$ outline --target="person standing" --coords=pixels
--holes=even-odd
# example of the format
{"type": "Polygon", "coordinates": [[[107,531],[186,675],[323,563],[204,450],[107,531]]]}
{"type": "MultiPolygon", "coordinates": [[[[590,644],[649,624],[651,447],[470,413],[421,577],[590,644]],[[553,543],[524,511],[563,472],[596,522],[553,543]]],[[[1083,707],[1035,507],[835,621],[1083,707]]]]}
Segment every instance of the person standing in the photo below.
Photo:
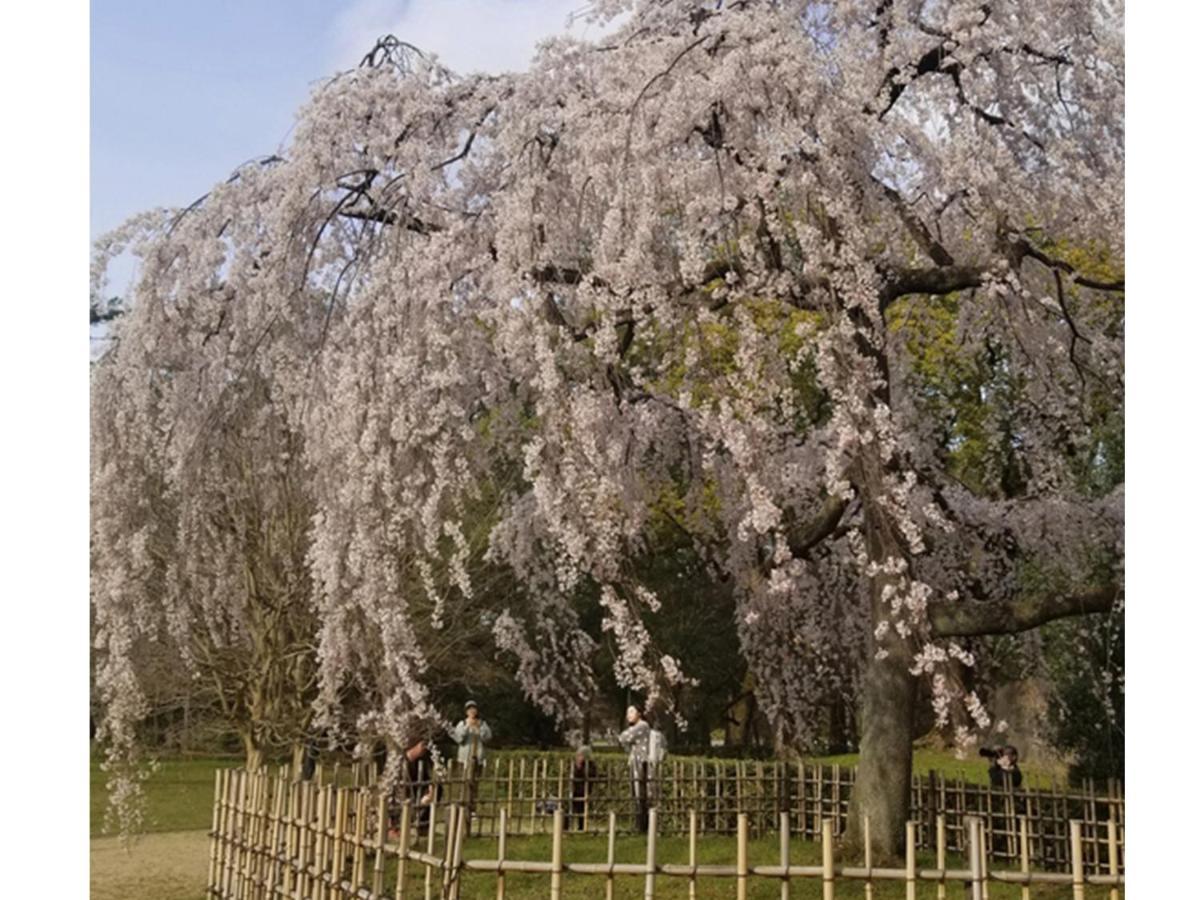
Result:
{"type": "Polygon", "coordinates": [[[584,745],[577,748],[572,769],[571,784],[572,803],[571,815],[568,819],[568,829],[572,828],[572,819],[580,831],[585,829],[588,804],[597,775],[596,763],[591,760],[591,747],[584,745]]]}
{"type": "Polygon", "coordinates": [[[477,768],[485,761],[485,744],[491,740],[492,733],[488,723],[480,718],[478,706],[474,700],[469,700],[464,707],[465,718],[458,723],[451,732],[451,736],[458,746],[457,761],[466,768],[473,760],[477,768]]]}
{"type": "Polygon", "coordinates": [[[637,826],[640,832],[647,833],[649,824],[650,750],[651,727],[642,717],[639,709],[632,705],[627,708],[626,717],[628,727],[619,734],[619,743],[627,751],[637,826]]]}
{"type": "MultiPolygon", "coordinates": [[[[413,807],[413,826],[418,835],[423,833],[429,828],[431,808],[436,797],[440,795],[440,785],[436,784],[433,760],[427,741],[424,737],[415,737],[405,750],[401,762],[400,781],[396,786],[396,794],[413,807]]],[[[399,808],[393,806],[389,815],[389,837],[398,837],[397,824],[400,813],[399,808]]]]}

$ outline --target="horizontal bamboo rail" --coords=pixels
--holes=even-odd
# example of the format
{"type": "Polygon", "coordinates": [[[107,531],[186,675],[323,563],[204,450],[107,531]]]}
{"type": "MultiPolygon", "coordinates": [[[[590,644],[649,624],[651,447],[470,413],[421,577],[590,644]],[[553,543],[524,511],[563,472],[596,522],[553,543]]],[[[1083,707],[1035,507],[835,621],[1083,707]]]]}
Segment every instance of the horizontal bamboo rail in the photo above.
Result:
{"type": "MultiPolygon", "coordinates": [[[[827,898],[839,882],[861,881],[869,898],[871,887],[888,881],[905,882],[907,896],[914,897],[918,884],[933,882],[944,897],[946,885],[968,885],[974,897],[984,898],[988,883],[1009,883],[1027,889],[1038,884],[1071,885],[1073,897],[1082,897],[1086,885],[1107,886],[1114,898],[1124,886],[1124,874],[1115,853],[1106,872],[1091,872],[1086,869],[1083,821],[1068,821],[1070,867],[1065,871],[1038,871],[1030,865],[1028,817],[1020,817],[1020,871],[995,869],[987,864],[986,821],[974,814],[964,820],[966,868],[947,868],[946,818],[940,813],[935,822],[937,869],[916,866],[916,850],[922,823],[911,819],[906,826],[904,868],[872,866],[868,855],[863,865],[834,862],[835,823],[831,816],[820,820],[821,865],[802,865],[790,862],[788,837],[796,832],[788,812],[780,813],[774,827],[780,836],[778,864],[749,864],[750,812],[735,812],[736,861],[729,863],[696,864],[696,848],[702,816],[695,810],[687,814],[689,863],[662,862],[656,854],[662,819],[659,808],[650,808],[643,861],[616,861],[617,814],[611,810],[605,819],[609,853],[605,863],[577,862],[563,858],[570,813],[560,805],[550,812],[551,859],[513,859],[507,854],[508,814],[500,809],[495,858],[469,858],[463,850],[471,823],[470,809],[462,799],[437,798],[425,808],[406,801],[398,806],[371,784],[348,785],[295,781],[284,771],[221,770],[217,773],[207,897],[223,900],[310,899],[407,900],[460,897],[464,873],[493,874],[486,892],[504,900],[508,877],[517,873],[546,877],[549,896],[559,898],[567,878],[603,879],[606,897],[612,897],[615,879],[641,878],[646,899],[653,900],[659,878],[686,879],[692,897],[699,879],[733,879],[737,896],[744,897],[751,879],[774,879],[785,899],[794,880],[821,880],[827,898]]],[[[1118,846],[1115,820],[1108,828],[1110,847],[1118,846]]],[[[473,883],[471,896],[478,896],[478,883],[473,883]]]]}

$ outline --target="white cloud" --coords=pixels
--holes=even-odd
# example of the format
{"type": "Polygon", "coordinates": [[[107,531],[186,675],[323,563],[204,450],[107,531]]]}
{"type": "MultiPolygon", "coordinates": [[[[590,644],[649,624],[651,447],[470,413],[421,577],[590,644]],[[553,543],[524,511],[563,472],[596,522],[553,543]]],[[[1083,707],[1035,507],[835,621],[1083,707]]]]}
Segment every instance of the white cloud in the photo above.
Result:
{"type": "Polygon", "coordinates": [[[579,18],[568,24],[569,17],[586,9],[587,0],[358,0],[335,20],[333,68],[341,70],[356,66],[378,37],[389,33],[437,56],[444,65],[461,74],[476,71],[500,72],[526,69],[539,40],[561,33],[593,39],[603,32],[579,18]]]}

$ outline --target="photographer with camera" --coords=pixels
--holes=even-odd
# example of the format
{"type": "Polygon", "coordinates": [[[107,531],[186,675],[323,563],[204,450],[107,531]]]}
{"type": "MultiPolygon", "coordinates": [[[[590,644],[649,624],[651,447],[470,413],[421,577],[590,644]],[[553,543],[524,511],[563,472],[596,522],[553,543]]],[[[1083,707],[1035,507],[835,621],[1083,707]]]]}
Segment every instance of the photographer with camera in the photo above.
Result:
{"type": "Polygon", "coordinates": [[[989,778],[992,787],[1011,790],[1020,789],[1022,782],[1022,775],[1018,765],[1019,754],[1015,746],[1009,745],[999,748],[981,748],[979,752],[981,756],[992,759],[992,763],[989,769],[989,778]]]}

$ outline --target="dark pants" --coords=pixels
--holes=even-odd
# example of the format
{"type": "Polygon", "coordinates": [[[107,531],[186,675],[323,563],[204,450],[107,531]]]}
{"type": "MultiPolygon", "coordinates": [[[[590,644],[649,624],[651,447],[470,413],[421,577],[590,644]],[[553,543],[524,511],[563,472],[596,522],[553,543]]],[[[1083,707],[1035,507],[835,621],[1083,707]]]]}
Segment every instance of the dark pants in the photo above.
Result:
{"type": "Polygon", "coordinates": [[[649,793],[650,782],[647,762],[635,767],[631,775],[632,790],[634,801],[637,827],[639,832],[647,833],[649,829],[649,810],[651,805],[649,793]]]}

